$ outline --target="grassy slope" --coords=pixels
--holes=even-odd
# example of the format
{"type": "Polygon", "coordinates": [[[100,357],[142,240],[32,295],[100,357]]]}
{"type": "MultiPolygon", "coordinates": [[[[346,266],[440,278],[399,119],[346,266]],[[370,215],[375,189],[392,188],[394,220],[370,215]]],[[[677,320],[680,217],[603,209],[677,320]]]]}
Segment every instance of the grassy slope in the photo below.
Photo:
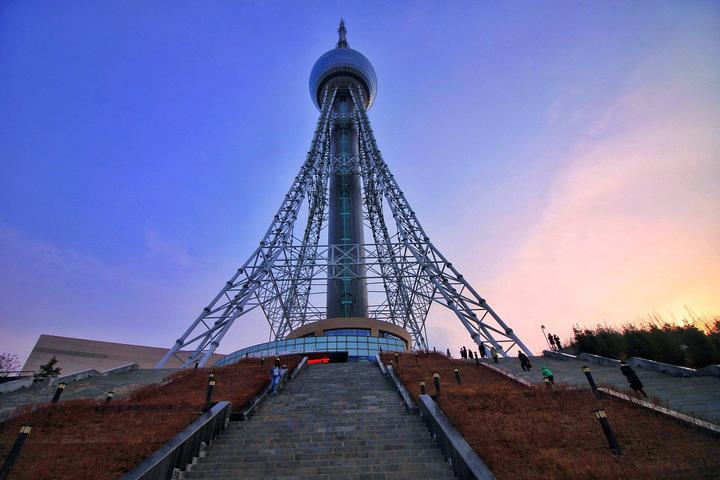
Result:
{"type": "MultiPolygon", "coordinates": [[[[251,400],[269,380],[270,361],[261,366],[259,360],[250,359],[227,367],[182,371],[172,375],[167,383],[151,385],[142,388],[126,399],[105,404],[101,401],[85,400],[62,402],[54,406],[47,405],[14,418],[0,426],[0,459],[4,460],[21,426],[28,423],[34,427],[24,446],[18,461],[13,468],[10,478],[20,480],[71,479],[115,479],[155,451],[197,418],[204,404],[208,374],[214,372],[216,383],[213,401],[230,400],[236,409],[251,400]]],[[[292,370],[298,363],[301,356],[283,357],[283,362],[292,370]]]]}
{"type": "MultiPolygon", "coordinates": [[[[588,390],[560,389],[553,391],[526,388],[486,368],[448,359],[440,355],[402,355],[397,369],[400,377],[412,395],[417,399],[420,381],[426,381],[428,393],[434,393],[432,374],[435,370],[441,374],[441,407],[472,447],[500,479],[525,479],[548,478],[564,479],[671,478],[720,478],[720,439],[703,433],[641,408],[615,399],[595,400],[588,390]],[[593,413],[599,405],[604,408],[623,450],[622,457],[612,456],[600,426],[593,413]],[[459,368],[463,384],[456,385],[453,368],[459,368]]],[[[393,358],[386,356],[385,362],[393,358]]]]}

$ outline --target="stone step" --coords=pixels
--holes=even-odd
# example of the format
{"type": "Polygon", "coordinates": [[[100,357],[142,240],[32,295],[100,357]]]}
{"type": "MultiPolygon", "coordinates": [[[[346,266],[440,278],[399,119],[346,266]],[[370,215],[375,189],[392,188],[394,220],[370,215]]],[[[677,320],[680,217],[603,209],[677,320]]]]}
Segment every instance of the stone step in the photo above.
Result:
{"type": "Polygon", "coordinates": [[[185,478],[236,478],[240,475],[266,476],[264,478],[274,478],[278,475],[329,475],[333,478],[346,477],[353,475],[359,476],[367,473],[384,474],[394,472],[407,474],[414,473],[417,478],[429,478],[429,475],[451,473],[451,469],[448,463],[418,463],[398,462],[391,464],[376,464],[356,465],[352,464],[323,466],[300,466],[294,465],[285,467],[281,467],[268,464],[255,468],[251,465],[243,465],[239,468],[205,468],[191,471],[186,473],[185,478]]]}
{"type": "Polygon", "coordinates": [[[266,400],[248,422],[232,422],[229,431],[217,439],[205,455],[183,478],[244,479],[337,479],[444,479],[455,478],[420,417],[407,414],[398,394],[374,364],[347,363],[343,364],[311,365],[276,397],[266,400]]]}
{"type": "Polygon", "coordinates": [[[344,459],[357,459],[383,457],[387,459],[399,457],[433,459],[442,456],[434,444],[428,444],[427,447],[408,448],[407,446],[397,449],[389,449],[385,448],[370,450],[366,448],[342,447],[328,448],[324,450],[310,449],[304,451],[294,448],[292,450],[279,448],[263,449],[257,449],[253,452],[249,451],[238,452],[236,448],[231,451],[213,448],[205,457],[208,464],[219,462],[235,463],[264,461],[271,462],[336,461],[344,459]],[[393,453],[391,457],[380,455],[389,451],[393,453]]]}
{"type": "Polygon", "coordinates": [[[392,457],[368,456],[337,454],[312,459],[299,458],[292,454],[288,455],[252,455],[236,456],[226,455],[206,457],[203,462],[203,469],[222,468],[234,469],[257,464],[264,467],[271,466],[275,468],[283,468],[309,466],[358,465],[380,465],[393,463],[433,463],[444,460],[439,452],[430,453],[428,448],[420,453],[414,452],[403,453],[395,450],[392,457]]]}

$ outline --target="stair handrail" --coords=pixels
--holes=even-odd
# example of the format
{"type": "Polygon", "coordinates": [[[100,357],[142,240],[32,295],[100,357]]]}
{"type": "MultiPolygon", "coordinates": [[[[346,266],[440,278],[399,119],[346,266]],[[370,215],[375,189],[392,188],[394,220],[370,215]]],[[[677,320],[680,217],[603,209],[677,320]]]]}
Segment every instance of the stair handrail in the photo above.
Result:
{"type": "Polygon", "coordinates": [[[188,464],[192,463],[194,458],[199,456],[201,451],[208,447],[221,431],[225,430],[229,424],[231,408],[231,401],[220,401],[213,406],[158,450],[122,476],[120,480],[169,480],[176,477],[178,471],[183,470],[188,464]]]}

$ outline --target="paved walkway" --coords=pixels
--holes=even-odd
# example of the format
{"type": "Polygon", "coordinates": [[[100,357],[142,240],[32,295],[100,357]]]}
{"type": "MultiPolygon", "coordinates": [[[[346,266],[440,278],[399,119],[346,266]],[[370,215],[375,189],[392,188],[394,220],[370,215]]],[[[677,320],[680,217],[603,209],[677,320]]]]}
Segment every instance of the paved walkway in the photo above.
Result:
{"type": "MultiPolygon", "coordinates": [[[[720,425],[720,378],[711,376],[679,378],[657,372],[634,368],[644,385],[644,389],[650,398],[657,397],[658,403],[671,409],[720,425]]],[[[603,366],[579,360],[558,360],[543,356],[531,357],[532,372],[522,372],[518,358],[499,358],[499,367],[529,381],[539,384],[543,382],[540,370],[541,366],[546,366],[553,372],[555,382],[590,388],[581,367],[585,365],[589,367],[598,386],[603,386],[626,393],[629,389],[627,381],[618,368],[603,366]]]]}
{"type": "MultiPolygon", "coordinates": [[[[68,383],[61,397],[60,402],[73,399],[102,399],[108,391],[112,390],[117,398],[124,396],[140,386],[159,382],[165,377],[177,370],[173,369],[137,369],[124,373],[105,376],[104,375],[89,377],[85,379],[68,383]]],[[[0,422],[10,417],[16,409],[24,406],[50,402],[57,387],[44,384],[35,384],[29,387],[12,392],[0,394],[0,422]]]]}

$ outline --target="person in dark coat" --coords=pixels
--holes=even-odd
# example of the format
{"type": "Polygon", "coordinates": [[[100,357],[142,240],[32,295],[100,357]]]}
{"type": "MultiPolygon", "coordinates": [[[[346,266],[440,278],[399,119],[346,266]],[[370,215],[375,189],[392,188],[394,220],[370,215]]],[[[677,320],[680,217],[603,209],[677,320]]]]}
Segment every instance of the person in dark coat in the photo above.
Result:
{"type": "Polygon", "coordinates": [[[548,335],[548,339],[552,349],[554,350],[556,349],[555,342],[553,335],[554,334],[549,333],[548,335]]]}
{"type": "Polygon", "coordinates": [[[525,353],[521,351],[518,351],[518,357],[522,367],[523,371],[530,371],[531,367],[532,367],[530,363],[529,359],[525,353]]]}
{"type": "Polygon", "coordinates": [[[632,367],[623,361],[621,361],[620,368],[621,372],[627,379],[630,387],[636,392],[640,392],[644,397],[648,397],[647,396],[643,389],[643,385],[636,373],[632,368],[632,367]]]}
{"type": "Polygon", "coordinates": [[[553,335],[554,337],[556,347],[558,350],[562,349],[562,347],[561,342],[559,336],[555,335],[553,335]]]}
{"type": "Polygon", "coordinates": [[[480,343],[479,348],[481,358],[486,358],[486,349],[483,343],[480,343]]]}

